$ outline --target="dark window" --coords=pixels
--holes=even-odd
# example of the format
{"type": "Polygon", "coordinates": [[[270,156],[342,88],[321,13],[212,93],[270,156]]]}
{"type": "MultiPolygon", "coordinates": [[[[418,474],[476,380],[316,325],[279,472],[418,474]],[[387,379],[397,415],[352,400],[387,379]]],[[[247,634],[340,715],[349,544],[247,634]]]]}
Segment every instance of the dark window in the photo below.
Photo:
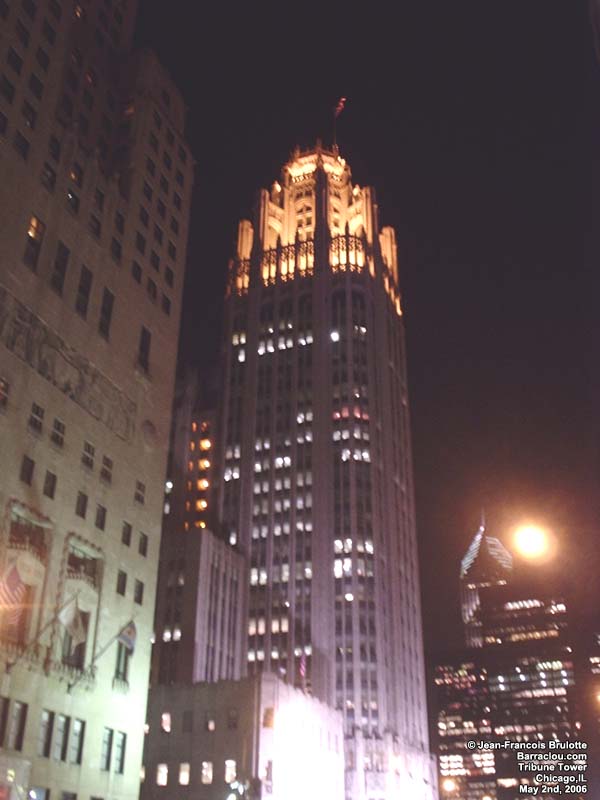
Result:
{"type": "Polygon", "coordinates": [[[159,199],[157,202],[157,209],[159,216],[163,219],[165,218],[166,214],[166,207],[163,201],[159,199]]]}
{"type": "Polygon", "coordinates": [[[32,405],[28,423],[29,429],[40,435],[43,430],[44,409],[35,402],[32,405]]]}
{"type": "Polygon", "coordinates": [[[112,479],[113,463],[112,459],[105,455],[103,457],[101,470],[100,471],[100,479],[104,482],[108,484],[112,484],[112,479]]]}
{"type": "Polygon", "coordinates": [[[53,27],[45,19],[42,28],[43,34],[47,40],[50,44],[54,44],[56,39],[56,33],[53,27]]]}
{"type": "Polygon", "coordinates": [[[35,463],[32,459],[27,456],[24,456],[22,461],[20,473],[20,480],[28,485],[32,484],[35,463]]]}
{"type": "Polygon", "coordinates": [[[22,6],[25,12],[30,18],[32,20],[34,19],[37,9],[37,8],[33,0],[22,0],[22,6]]]}
{"type": "Polygon", "coordinates": [[[141,532],[140,533],[138,545],[138,553],[146,558],[148,549],[148,537],[145,533],[141,532]]]}
{"type": "Polygon", "coordinates": [[[102,337],[108,340],[109,336],[113,310],[114,300],[114,295],[106,288],[104,288],[99,323],[99,332],[102,337]]]}
{"type": "Polygon", "coordinates": [[[187,154],[185,150],[181,145],[178,149],[178,155],[180,160],[184,163],[186,163],[187,159],[187,154]]]}
{"type": "Polygon", "coordinates": [[[18,131],[15,134],[14,140],[13,142],[15,150],[19,153],[24,160],[26,160],[28,156],[30,144],[28,140],[18,131]]]}
{"type": "Polygon", "coordinates": [[[96,207],[99,211],[103,211],[105,198],[104,192],[98,188],[96,188],[94,198],[94,203],[96,207]]]}
{"type": "Polygon", "coordinates": [[[141,254],[145,254],[146,241],[143,235],[139,231],[136,234],[136,247],[141,254]]]}
{"type": "Polygon", "coordinates": [[[162,244],[163,240],[163,232],[161,228],[157,225],[154,225],[154,239],[161,244],[162,244]]]}
{"type": "Polygon", "coordinates": [[[173,259],[174,260],[176,259],[177,253],[176,247],[173,242],[169,241],[168,246],[168,251],[169,257],[173,259]]]}
{"type": "Polygon", "coordinates": [[[84,441],[82,453],[81,457],[81,461],[82,465],[88,469],[93,470],[94,466],[95,454],[95,446],[88,441],[84,441]]]}
{"type": "Polygon", "coordinates": [[[29,88],[36,98],[41,99],[43,91],[43,84],[39,78],[35,74],[31,74],[29,81],[29,88]]]}
{"type": "Polygon", "coordinates": [[[70,253],[69,249],[63,244],[65,243],[59,241],[50,282],[51,286],[55,292],[61,296],[63,291],[70,253]]]}
{"type": "Polygon", "coordinates": [[[115,773],[120,774],[124,774],[126,743],[127,737],[124,732],[117,731],[115,739],[115,773]]]}
{"type": "Polygon", "coordinates": [[[3,75],[0,81],[0,93],[4,99],[11,103],[15,98],[15,88],[5,75],[3,75]]]}
{"type": "Polygon", "coordinates": [[[159,114],[155,111],[154,114],[154,122],[157,128],[160,130],[162,126],[162,120],[159,114]]]}
{"type": "Polygon", "coordinates": [[[131,654],[129,649],[121,642],[118,642],[115,672],[115,678],[127,682],[129,675],[129,663],[131,654]]]}
{"type": "MultiPolygon", "coordinates": [[[[144,180],[143,189],[143,193],[146,198],[150,201],[152,200],[153,193],[152,189],[149,184],[145,181],[144,180]]],[[[13,88],[13,94],[14,92],[14,86],[13,88]]]]}
{"type": "Polygon", "coordinates": [[[147,291],[152,301],[152,302],[156,302],[157,294],[157,288],[155,282],[149,278],[147,282],[147,291]]]}
{"type": "Polygon", "coordinates": [[[16,33],[18,38],[24,47],[28,47],[30,36],[29,32],[21,20],[18,20],[15,27],[16,33]]]}
{"type": "Polygon", "coordinates": [[[122,526],[122,530],[121,539],[122,543],[127,546],[130,546],[131,542],[132,532],[132,527],[130,523],[124,521],[122,526]]]}
{"type": "Polygon", "coordinates": [[[43,491],[44,495],[50,498],[50,499],[54,499],[56,490],[57,476],[53,473],[47,470],[46,472],[43,491]]]}
{"type": "Polygon", "coordinates": [[[60,142],[56,136],[52,135],[49,140],[49,154],[57,163],[60,159],[61,149],[60,142]]]}
{"type": "Polygon", "coordinates": [[[55,732],[54,730],[52,753],[54,760],[59,761],[66,761],[71,717],[62,714],[58,714],[56,719],[55,732]]]}
{"type": "Polygon", "coordinates": [[[94,214],[90,214],[89,227],[90,231],[95,238],[99,238],[101,234],[101,223],[99,219],[94,214]]]}
{"type": "Polygon", "coordinates": [[[85,721],[78,719],[74,719],[71,737],[69,762],[72,764],[81,764],[85,734],[85,721]]]}
{"type": "Polygon", "coordinates": [[[140,220],[144,226],[148,227],[149,219],[149,215],[147,210],[142,206],[140,206],[139,217],[140,215],[140,220]]]}
{"type": "Polygon", "coordinates": [[[179,224],[177,220],[173,217],[171,217],[170,224],[171,230],[176,234],[180,233],[179,232],[179,224]]]}
{"type": "Polygon", "coordinates": [[[168,193],[169,189],[169,185],[167,180],[165,176],[161,175],[160,182],[160,188],[164,193],[168,193]]]}
{"type": "Polygon", "coordinates": [[[120,263],[122,256],[122,245],[117,239],[113,237],[111,243],[111,255],[113,259],[116,263],[120,263]]]}
{"type": "Polygon", "coordinates": [[[98,503],[96,509],[95,523],[95,527],[103,531],[105,530],[106,522],[106,518],[107,512],[106,507],[98,503]]]}
{"type": "Polygon", "coordinates": [[[174,274],[173,270],[169,267],[167,267],[165,271],[165,280],[166,282],[169,287],[173,287],[174,283],[174,274]]]}
{"type": "Polygon", "coordinates": [[[7,0],[0,0],[0,18],[6,20],[8,16],[9,11],[9,7],[6,1],[7,0]]]}
{"type": "Polygon", "coordinates": [[[27,232],[25,249],[23,259],[25,264],[35,271],[37,267],[40,252],[45,232],[45,225],[37,216],[31,216],[27,232]]]}
{"type": "Polygon", "coordinates": [[[1,112],[0,113],[0,135],[5,135],[7,127],[7,118],[5,114],[1,112]]]}
{"type": "Polygon", "coordinates": [[[184,177],[182,172],[178,170],[177,169],[176,176],[176,180],[179,185],[182,186],[184,185],[184,177]]]}
{"type": "MultiPolygon", "coordinates": [[[[0,377],[0,410],[4,410],[8,404],[8,400],[10,389],[10,385],[6,379],[0,377]]],[[[0,745],[1,747],[1,740],[0,745]]]]}
{"type": "Polygon", "coordinates": [[[144,587],[144,583],[136,579],[134,586],[134,602],[139,605],[143,604],[144,587]]]}
{"type": "Polygon", "coordinates": [[[170,315],[171,307],[171,302],[169,298],[165,295],[163,293],[162,297],[161,306],[163,311],[166,315],[170,315]]]}
{"type": "Polygon", "coordinates": [[[22,69],[23,64],[23,60],[13,48],[10,48],[7,57],[7,62],[10,67],[18,74],[20,74],[22,69]]]}
{"type": "Polygon", "coordinates": [[[138,353],[138,364],[146,373],[149,369],[149,363],[151,344],[151,333],[146,327],[142,326],[140,334],[140,337],[138,353]]]}
{"type": "Polygon", "coordinates": [[[84,519],[86,518],[87,510],[88,498],[86,494],[82,492],[78,492],[76,503],[76,515],[84,519]]]}
{"type": "Polygon", "coordinates": [[[120,570],[118,572],[116,588],[116,592],[120,595],[124,596],[126,592],[127,579],[127,575],[124,571],[120,570]]]}
{"type": "Polygon", "coordinates": [[[175,207],[179,210],[181,210],[182,202],[180,195],[176,193],[175,192],[173,196],[173,200],[175,207]]]}
{"type": "Polygon", "coordinates": [[[75,308],[77,312],[85,319],[87,314],[93,278],[92,272],[84,265],[82,265],[76,299],[75,308]]]}
{"type": "Polygon", "coordinates": [[[27,717],[28,705],[18,701],[14,701],[12,707],[12,712],[10,716],[10,722],[8,728],[8,733],[6,746],[10,749],[18,751],[22,751],[25,730],[27,717]]]}
{"type": "Polygon", "coordinates": [[[148,173],[152,176],[154,176],[156,171],[156,167],[155,163],[152,159],[148,157],[146,161],[146,166],[148,173]]]}
{"type": "Polygon", "coordinates": [[[135,281],[141,283],[142,271],[141,267],[137,261],[132,261],[132,275],[135,281]]]}
{"type": "Polygon", "coordinates": [[[62,10],[60,4],[57,0],[50,0],[49,7],[50,11],[57,20],[60,20],[62,14],[62,10]]]}
{"type": "Polygon", "coordinates": [[[163,153],[163,163],[169,171],[172,167],[172,160],[170,155],[165,151],[163,153]]]}
{"type": "Polygon", "coordinates": [[[146,490],[145,484],[139,481],[136,481],[136,485],[134,495],[134,501],[142,505],[145,503],[145,488],[146,490]]]}
{"type": "Polygon", "coordinates": [[[115,219],[115,226],[117,230],[120,234],[124,233],[125,224],[125,220],[123,214],[119,212],[116,212],[115,219]]]}
{"type": "Polygon", "coordinates": [[[36,54],[36,58],[37,62],[42,69],[47,72],[49,65],[49,57],[45,51],[40,47],[39,47],[36,54]]]}
{"type": "Polygon", "coordinates": [[[42,169],[41,178],[41,182],[44,187],[49,191],[53,191],[55,187],[56,181],[56,173],[52,166],[47,162],[45,162],[42,169]]]}
{"type": "Polygon", "coordinates": [[[107,771],[110,769],[112,749],[113,739],[113,730],[109,728],[105,727],[103,731],[100,766],[102,771],[107,771]]]}
{"type": "Polygon", "coordinates": [[[22,114],[25,120],[26,126],[31,129],[35,129],[36,121],[37,117],[37,113],[33,106],[27,101],[23,101],[22,114]]]}
{"type": "Polygon", "coordinates": [[[149,137],[149,141],[152,148],[156,153],[158,149],[158,140],[156,136],[153,132],[151,132],[149,137]]]}
{"type": "Polygon", "coordinates": [[[157,253],[153,250],[152,249],[150,256],[150,261],[151,265],[155,270],[159,271],[160,267],[160,258],[157,253]]]}
{"type": "Polygon", "coordinates": [[[61,448],[64,446],[64,440],[65,432],[66,428],[64,423],[56,417],[53,424],[53,429],[50,437],[53,444],[61,448]]]}

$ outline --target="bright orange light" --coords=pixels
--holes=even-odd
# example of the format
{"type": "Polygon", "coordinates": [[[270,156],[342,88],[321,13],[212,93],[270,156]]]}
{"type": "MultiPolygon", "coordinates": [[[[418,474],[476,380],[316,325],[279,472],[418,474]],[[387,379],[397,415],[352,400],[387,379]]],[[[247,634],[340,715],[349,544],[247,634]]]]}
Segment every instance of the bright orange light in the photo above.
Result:
{"type": "Polygon", "coordinates": [[[203,499],[196,501],[196,510],[205,510],[207,507],[207,501],[203,499]]]}
{"type": "Polygon", "coordinates": [[[211,442],[210,440],[205,438],[205,439],[200,440],[199,445],[200,445],[200,449],[204,451],[209,450],[211,447],[211,442]]]}
{"type": "Polygon", "coordinates": [[[451,778],[446,778],[442,783],[442,787],[443,791],[448,793],[456,791],[458,787],[456,782],[451,778]]]}
{"type": "Polygon", "coordinates": [[[526,524],[517,529],[514,535],[514,544],[518,553],[525,558],[533,560],[542,558],[548,554],[550,545],[547,532],[539,526],[526,524]]]}
{"type": "Polygon", "coordinates": [[[210,460],[205,458],[199,460],[198,465],[199,469],[208,469],[210,466],[210,460]]]}
{"type": "Polygon", "coordinates": [[[209,486],[209,481],[205,478],[197,480],[197,489],[200,490],[204,490],[208,488],[209,486]]]}

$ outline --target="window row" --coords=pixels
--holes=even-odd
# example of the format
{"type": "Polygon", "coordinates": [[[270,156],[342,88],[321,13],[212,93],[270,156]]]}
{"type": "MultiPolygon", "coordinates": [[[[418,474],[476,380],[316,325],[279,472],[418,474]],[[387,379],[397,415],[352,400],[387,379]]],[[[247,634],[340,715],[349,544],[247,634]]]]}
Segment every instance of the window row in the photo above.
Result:
{"type": "MultiPolygon", "coordinates": [[[[204,785],[208,785],[213,783],[214,770],[212,761],[200,761],[200,782],[204,785]]],[[[236,761],[232,759],[226,759],[224,763],[224,780],[228,785],[236,781],[237,773],[237,768],[236,761]]],[[[167,786],[169,782],[169,765],[166,763],[158,763],[156,769],[156,784],[160,786],[167,786]]],[[[178,783],[181,785],[189,785],[191,781],[191,766],[189,762],[184,762],[179,764],[178,771],[178,783]]]]}

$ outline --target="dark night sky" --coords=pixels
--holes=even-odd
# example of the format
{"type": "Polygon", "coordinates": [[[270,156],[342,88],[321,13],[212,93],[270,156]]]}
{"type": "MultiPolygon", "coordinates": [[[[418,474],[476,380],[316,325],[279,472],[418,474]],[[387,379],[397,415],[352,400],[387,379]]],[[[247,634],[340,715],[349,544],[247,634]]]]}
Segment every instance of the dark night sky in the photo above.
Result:
{"type": "Polygon", "coordinates": [[[177,1],[140,0],[137,43],[152,45],[180,88],[189,107],[188,136],[197,164],[182,332],[182,358],[194,364],[217,363],[224,279],[239,217],[249,215],[256,188],[271,184],[295,144],[308,145],[331,136],[331,110],[340,94],[349,98],[338,127],[338,141],[358,183],[376,186],[382,223],[394,225],[398,234],[409,365],[418,520],[428,647],[451,643],[457,632],[457,566],[485,507],[490,528],[502,537],[523,515],[551,525],[561,544],[598,584],[598,495],[596,366],[598,353],[598,238],[593,225],[600,211],[597,188],[600,174],[600,76],[595,64],[586,4],[577,0],[540,0],[489,2],[407,2],[361,5],[230,3],[219,6],[177,1]]]}

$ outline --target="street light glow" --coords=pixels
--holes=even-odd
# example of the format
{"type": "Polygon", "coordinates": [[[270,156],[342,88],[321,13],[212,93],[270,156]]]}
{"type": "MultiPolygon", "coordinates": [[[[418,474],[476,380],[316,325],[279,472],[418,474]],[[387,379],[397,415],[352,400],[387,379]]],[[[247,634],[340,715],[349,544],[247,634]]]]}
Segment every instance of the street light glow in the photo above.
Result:
{"type": "Polygon", "coordinates": [[[515,547],[518,553],[525,558],[532,560],[540,559],[547,555],[549,550],[549,540],[548,535],[545,530],[536,525],[531,525],[527,524],[519,527],[514,534],[514,541],[515,547]]]}
{"type": "Polygon", "coordinates": [[[449,793],[455,791],[457,787],[456,781],[451,778],[445,778],[442,783],[442,787],[443,791],[449,793]]]}

